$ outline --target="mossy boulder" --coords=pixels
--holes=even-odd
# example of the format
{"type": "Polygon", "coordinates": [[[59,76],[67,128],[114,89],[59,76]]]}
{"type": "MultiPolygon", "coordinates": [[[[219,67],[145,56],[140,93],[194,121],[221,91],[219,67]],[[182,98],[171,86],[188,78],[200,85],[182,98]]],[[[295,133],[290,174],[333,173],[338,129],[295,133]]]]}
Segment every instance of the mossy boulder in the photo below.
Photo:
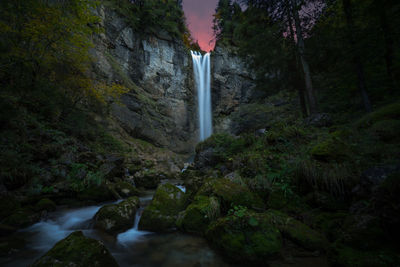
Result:
{"type": "Polygon", "coordinates": [[[81,231],[74,232],[64,239],[60,241],[50,250],[43,256],[35,262],[32,266],[37,267],[50,267],[73,266],[80,267],[78,266],[87,267],[107,267],[118,266],[118,264],[107,249],[102,242],[91,238],[85,237],[81,231]]]}
{"type": "Polygon", "coordinates": [[[159,232],[166,231],[176,226],[175,223],[179,213],[185,208],[185,204],[186,200],[184,192],[174,185],[168,183],[159,185],[151,202],[149,206],[144,209],[141,219],[139,223],[139,229],[152,231],[159,232]]]}
{"type": "Polygon", "coordinates": [[[102,202],[110,200],[115,200],[116,198],[115,196],[110,189],[106,184],[102,184],[98,186],[92,186],[81,191],[77,193],[77,199],[84,202],[91,203],[95,203],[102,202]]]}
{"type": "Polygon", "coordinates": [[[347,214],[343,212],[324,212],[320,213],[316,213],[312,220],[312,224],[315,229],[317,229],[327,237],[330,241],[334,241],[338,239],[342,235],[342,231],[341,230],[347,214]]]}
{"type": "Polygon", "coordinates": [[[56,209],[56,204],[51,200],[47,198],[45,198],[38,201],[34,208],[37,211],[55,211],[56,209]]]}
{"type": "Polygon", "coordinates": [[[396,120],[400,119],[400,103],[396,103],[388,105],[387,105],[380,108],[366,115],[357,122],[356,125],[359,128],[366,128],[376,123],[377,122],[387,120],[396,120]]]}
{"type": "Polygon", "coordinates": [[[139,207],[140,202],[138,197],[131,197],[117,204],[112,204],[103,206],[94,216],[94,227],[98,229],[102,230],[110,234],[116,234],[127,230],[133,226],[136,212],[139,207]]]}
{"type": "Polygon", "coordinates": [[[352,153],[348,145],[342,139],[338,137],[333,133],[333,134],[324,140],[316,144],[311,150],[311,154],[315,159],[326,162],[331,161],[341,162],[345,161],[351,157],[352,153]]]}
{"type": "Polygon", "coordinates": [[[279,210],[282,210],[287,213],[292,214],[299,214],[310,209],[310,207],[297,195],[293,193],[291,194],[286,194],[281,190],[273,190],[269,195],[267,204],[268,208],[279,210]]]}
{"type": "Polygon", "coordinates": [[[282,247],[282,238],[278,228],[271,224],[265,215],[247,211],[239,216],[233,215],[219,219],[211,224],[206,232],[206,237],[213,247],[221,251],[227,258],[236,263],[257,264],[265,264],[266,260],[273,258],[278,257],[282,247]]]}
{"type": "Polygon", "coordinates": [[[200,196],[195,197],[194,201],[179,215],[177,222],[177,226],[184,231],[192,233],[203,234],[207,228],[210,223],[219,217],[220,213],[220,208],[218,200],[214,197],[200,196]]]}
{"type": "Polygon", "coordinates": [[[220,178],[218,179],[208,179],[199,190],[197,194],[205,196],[214,196],[220,201],[222,212],[226,212],[233,206],[243,206],[254,209],[259,210],[263,210],[265,207],[265,205],[261,199],[257,194],[252,193],[246,185],[242,185],[233,182],[226,178],[220,178]]]}
{"type": "Polygon", "coordinates": [[[397,141],[399,140],[400,136],[400,120],[383,120],[375,123],[367,130],[372,133],[380,139],[386,142],[397,141]]]}
{"type": "Polygon", "coordinates": [[[1,221],[2,224],[8,225],[13,227],[22,228],[29,226],[39,221],[40,219],[40,214],[34,211],[33,208],[29,207],[26,207],[18,209],[12,214],[1,221]]]}
{"type": "Polygon", "coordinates": [[[152,189],[157,188],[161,180],[162,176],[159,172],[153,169],[144,169],[140,171],[139,171],[134,174],[134,181],[136,186],[138,187],[142,187],[146,189],[152,189]]]}
{"type": "Polygon", "coordinates": [[[131,184],[125,181],[117,181],[114,186],[114,190],[122,197],[124,198],[134,196],[139,196],[140,192],[138,189],[131,184]]]}
{"type": "Polygon", "coordinates": [[[298,245],[308,250],[317,251],[315,250],[322,251],[327,248],[327,241],[325,237],[305,224],[289,216],[282,212],[274,210],[269,210],[264,214],[269,222],[276,227],[277,227],[284,237],[292,241],[298,245]]]}

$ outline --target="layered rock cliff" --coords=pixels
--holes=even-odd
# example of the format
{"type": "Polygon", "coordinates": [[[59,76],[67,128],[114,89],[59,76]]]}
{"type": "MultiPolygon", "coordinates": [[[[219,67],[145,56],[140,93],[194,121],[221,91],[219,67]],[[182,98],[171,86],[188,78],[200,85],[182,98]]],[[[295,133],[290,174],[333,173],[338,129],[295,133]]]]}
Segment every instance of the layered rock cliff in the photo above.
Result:
{"type": "Polygon", "coordinates": [[[99,36],[95,42],[95,56],[98,60],[95,67],[97,75],[102,79],[112,82],[122,83],[129,88],[130,92],[122,97],[122,104],[113,104],[112,115],[129,135],[149,142],[159,147],[163,147],[179,153],[191,153],[197,140],[196,127],[196,112],[192,78],[190,53],[184,46],[182,41],[171,38],[167,33],[160,33],[156,36],[148,34],[138,34],[128,25],[123,17],[108,8],[101,7],[98,11],[104,33],[99,36]]]}

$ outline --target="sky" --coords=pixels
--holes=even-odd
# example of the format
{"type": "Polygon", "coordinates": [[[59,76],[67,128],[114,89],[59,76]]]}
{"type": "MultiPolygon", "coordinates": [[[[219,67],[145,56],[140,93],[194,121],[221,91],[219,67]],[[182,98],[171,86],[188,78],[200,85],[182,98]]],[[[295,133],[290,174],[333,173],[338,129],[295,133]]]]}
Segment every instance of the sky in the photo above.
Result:
{"type": "Polygon", "coordinates": [[[217,5],[218,0],[183,0],[183,7],[187,21],[188,26],[195,41],[197,39],[202,50],[207,51],[211,51],[214,47],[214,41],[209,42],[214,39],[212,27],[213,15],[215,13],[215,9],[217,5]]]}

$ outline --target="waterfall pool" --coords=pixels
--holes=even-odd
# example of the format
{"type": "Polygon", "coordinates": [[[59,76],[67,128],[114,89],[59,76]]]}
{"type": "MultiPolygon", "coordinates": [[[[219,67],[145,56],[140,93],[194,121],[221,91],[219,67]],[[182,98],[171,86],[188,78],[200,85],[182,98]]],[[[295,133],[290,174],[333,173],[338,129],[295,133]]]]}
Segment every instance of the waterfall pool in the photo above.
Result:
{"type": "MultiPolygon", "coordinates": [[[[96,230],[92,228],[92,219],[96,212],[104,205],[109,203],[104,203],[101,205],[70,209],[65,208],[48,214],[48,218],[29,227],[19,231],[14,234],[14,238],[23,239],[27,242],[25,249],[5,257],[0,257],[0,266],[11,267],[28,266],[44,254],[58,242],[74,231],[79,230],[83,231],[84,235],[101,241],[106,245],[121,267],[130,266],[205,266],[230,266],[224,262],[220,256],[210,249],[207,243],[203,238],[189,235],[178,232],[174,232],[161,234],[138,230],[138,224],[143,210],[151,201],[154,191],[148,191],[140,198],[141,206],[136,214],[135,222],[132,228],[114,237],[96,230]]],[[[185,187],[177,185],[183,192],[185,187]]]]}

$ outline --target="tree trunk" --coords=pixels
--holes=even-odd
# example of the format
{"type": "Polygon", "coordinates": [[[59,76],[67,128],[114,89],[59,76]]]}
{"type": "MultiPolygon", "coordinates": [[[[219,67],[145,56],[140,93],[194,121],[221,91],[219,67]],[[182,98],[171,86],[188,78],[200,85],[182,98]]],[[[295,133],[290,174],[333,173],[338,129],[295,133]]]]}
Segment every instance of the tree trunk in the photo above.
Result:
{"type": "Polygon", "coordinates": [[[379,8],[379,10],[380,26],[383,32],[385,44],[385,56],[386,68],[389,81],[392,88],[391,89],[397,88],[397,82],[394,75],[394,69],[393,65],[394,51],[393,44],[394,44],[392,31],[390,25],[387,20],[386,7],[384,4],[379,2],[374,5],[375,7],[379,8]]]}
{"type": "Polygon", "coordinates": [[[286,1],[287,8],[288,24],[290,36],[293,45],[293,49],[294,55],[292,59],[289,63],[290,68],[294,74],[293,80],[293,84],[298,90],[298,92],[300,103],[302,114],[304,118],[308,116],[308,113],[305,98],[304,90],[303,85],[299,82],[301,78],[299,74],[299,64],[298,55],[296,51],[296,44],[294,36],[293,25],[292,17],[291,17],[289,5],[288,1],[286,1]]]}
{"type": "Polygon", "coordinates": [[[365,109],[367,112],[371,112],[372,108],[367,92],[366,84],[365,79],[364,68],[359,55],[355,48],[355,40],[353,36],[354,31],[353,27],[355,26],[353,24],[351,0],[342,0],[344,12],[345,14],[347,26],[347,37],[352,50],[353,56],[353,62],[357,76],[358,82],[357,84],[361,94],[365,109]]]}
{"type": "Polygon", "coordinates": [[[296,33],[297,41],[297,50],[299,55],[303,70],[304,74],[305,85],[309,106],[310,115],[317,113],[317,105],[312,82],[310,68],[308,63],[305,57],[305,45],[302,33],[302,29],[301,27],[299,14],[297,4],[297,0],[291,0],[292,6],[292,11],[295,24],[296,33]]]}

